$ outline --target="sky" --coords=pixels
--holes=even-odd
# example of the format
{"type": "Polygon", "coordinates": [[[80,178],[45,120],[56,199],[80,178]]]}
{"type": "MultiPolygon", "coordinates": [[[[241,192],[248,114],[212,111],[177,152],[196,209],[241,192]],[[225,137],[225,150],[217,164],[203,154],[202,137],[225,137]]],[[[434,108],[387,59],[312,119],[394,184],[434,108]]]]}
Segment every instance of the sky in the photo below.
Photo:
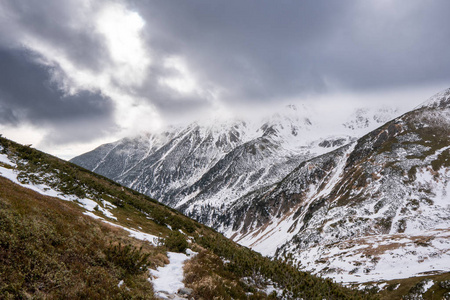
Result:
{"type": "Polygon", "coordinates": [[[92,149],[100,144],[145,131],[155,131],[175,122],[190,121],[212,114],[232,115],[238,111],[250,114],[260,107],[274,107],[293,102],[329,107],[332,112],[377,103],[414,107],[441,90],[450,87],[450,17],[450,0],[435,0],[297,1],[291,0],[269,1],[232,0],[222,1],[178,0],[41,0],[0,0],[0,133],[11,139],[67,159],[92,149]]]}

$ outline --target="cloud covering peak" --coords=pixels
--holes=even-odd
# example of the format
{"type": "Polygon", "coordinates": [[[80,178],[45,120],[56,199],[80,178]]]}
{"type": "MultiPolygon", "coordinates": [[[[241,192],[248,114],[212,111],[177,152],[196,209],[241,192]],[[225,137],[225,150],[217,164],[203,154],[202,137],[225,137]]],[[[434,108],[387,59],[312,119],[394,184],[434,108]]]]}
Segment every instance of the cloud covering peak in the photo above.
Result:
{"type": "MultiPolygon", "coordinates": [[[[271,105],[300,100],[317,102],[329,95],[331,99],[338,99],[337,95],[349,94],[358,95],[371,94],[367,101],[373,101],[373,94],[404,90],[410,96],[411,90],[418,89],[416,104],[433,88],[444,89],[450,80],[450,56],[444,54],[449,45],[450,21],[446,15],[450,8],[449,1],[439,0],[428,3],[417,0],[405,2],[393,0],[350,1],[342,2],[320,0],[309,2],[212,1],[56,0],[36,1],[4,0],[0,4],[0,125],[2,132],[24,132],[23,137],[29,136],[30,128],[36,129],[32,142],[44,149],[62,147],[77,149],[76,144],[96,143],[145,130],[156,129],[174,120],[194,118],[212,111],[271,105]]],[[[399,97],[397,101],[406,101],[406,97],[399,97]]]]}

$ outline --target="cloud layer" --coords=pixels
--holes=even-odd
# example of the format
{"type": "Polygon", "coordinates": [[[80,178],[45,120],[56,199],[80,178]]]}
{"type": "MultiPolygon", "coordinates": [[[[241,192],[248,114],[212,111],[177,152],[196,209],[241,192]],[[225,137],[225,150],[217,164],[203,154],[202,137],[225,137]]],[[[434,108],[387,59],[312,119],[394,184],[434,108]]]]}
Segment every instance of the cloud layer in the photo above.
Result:
{"type": "Polygon", "coordinates": [[[450,23],[447,13],[450,9],[450,1],[440,0],[431,2],[412,0],[407,2],[391,0],[351,1],[290,1],[264,2],[252,0],[244,1],[215,1],[55,0],[38,1],[5,0],[0,3],[0,124],[5,128],[34,126],[43,132],[41,145],[51,145],[95,141],[100,138],[128,135],[141,130],[151,130],[171,121],[194,116],[208,111],[244,106],[274,105],[293,99],[319,99],[340,93],[369,94],[391,90],[446,85],[450,78],[450,56],[446,54],[449,45],[450,23]]]}

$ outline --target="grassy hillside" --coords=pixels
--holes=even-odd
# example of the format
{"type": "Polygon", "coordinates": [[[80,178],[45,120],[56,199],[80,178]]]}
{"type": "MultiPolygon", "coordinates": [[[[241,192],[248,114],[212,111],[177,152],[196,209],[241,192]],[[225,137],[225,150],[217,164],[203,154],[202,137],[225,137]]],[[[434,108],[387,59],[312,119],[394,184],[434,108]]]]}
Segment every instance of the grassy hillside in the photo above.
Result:
{"type": "Polygon", "coordinates": [[[43,195],[14,183],[0,176],[0,298],[75,299],[135,299],[150,299],[154,298],[148,270],[167,263],[167,251],[184,251],[187,246],[199,254],[185,264],[185,284],[194,290],[192,296],[196,299],[258,299],[277,298],[276,294],[266,295],[267,285],[273,285],[282,292],[277,297],[287,299],[302,298],[309,299],[373,299],[372,295],[348,289],[332,282],[299,271],[284,262],[270,260],[225,238],[220,234],[188,218],[152,199],[74,165],[28,147],[0,137],[0,152],[14,164],[0,163],[3,170],[14,170],[20,184],[54,190],[66,197],[71,197],[72,201],[63,201],[57,198],[43,195]],[[162,238],[155,244],[130,237],[128,232],[118,225],[162,238]],[[80,205],[84,198],[97,203],[90,216],[85,215],[87,207],[80,205]],[[112,215],[106,213],[107,208],[112,215]]]}
{"type": "Polygon", "coordinates": [[[152,248],[129,237],[124,233],[82,214],[78,205],[42,195],[14,184],[0,176],[0,298],[61,298],[71,299],[112,297],[118,299],[126,299],[136,296],[143,298],[153,294],[152,288],[137,260],[129,262],[135,267],[128,267],[122,260],[112,258],[110,253],[114,251],[113,244],[135,245],[137,247],[143,246],[142,253],[149,253],[151,258],[148,262],[149,266],[162,265],[164,250],[160,248],[152,248]],[[132,287],[130,290],[118,287],[119,280],[124,280],[126,285],[132,287]]]}

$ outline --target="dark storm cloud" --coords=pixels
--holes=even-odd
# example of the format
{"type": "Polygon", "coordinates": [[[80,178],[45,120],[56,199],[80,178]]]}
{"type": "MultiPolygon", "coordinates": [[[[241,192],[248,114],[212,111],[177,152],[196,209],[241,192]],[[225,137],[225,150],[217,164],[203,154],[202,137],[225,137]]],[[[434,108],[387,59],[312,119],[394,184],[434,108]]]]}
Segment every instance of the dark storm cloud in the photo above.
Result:
{"type": "Polygon", "coordinates": [[[66,54],[71,61],[81,68],[98,70],[107,63],[108,53],[103,41],[93,28],[89,28],[90,24],[83,18],[90,17],[80,10],[82,3],[75,1],[48,0],[44,1],[8,0],[3,0],[0,6],[0,8],[7,12],[6,16],[0,22],[3,28],[0,28],[1,35],[0,40],[3,40],[3,44],[16,46],[20,47],[23,38],[32,37],[36,39],[52,45],[52,48],[62,50],[66,54]],[[24,32],[28,36],[23,36],[24,32]]]}
{"type": "MultiPolygon", "coordinates": [[[[63,126],[70,127],[77,123],[77,130],[83,133],[81,137],[92,136],[93,130],[80,130],[80,122],[84,123],[84,129],[88,129],[94,122],[97,126],[100,120],[104,125],[113,124],[112,117],[113,108],[110,100],[92,92],[82,91],[75,95],[66,95],[50,78],[51,69],[34,62],[33,55],[26,51],[22,51],[0,48],[0,123],[16,125],[25,121],[33,124],[57,128],[63,126]]],[[[72,139],[74,135],[68,134],[72,139]]]]}
{"type": "Polygon", "coordinates": [[[142,32],[151,60],[147,75],[141,86],[128,86],[118,80],[113,84],[134,97],[148,100],[164,115],[188,114],[212,104],[207,92],[219,91],[219,102],[233,106],[237,102],[272,103],[280,99],[323,93],[340,89],[347,91],[381,90],[402,86],[414,86],[450,80],[450,57],[447,53],[450,43],[450,19],[447,15],[450,10],[450,1],[443,0],[427,1],[412,0],[408,1],[323,1],[250,1],[235,0],[221,1],[180,0],[168,1],[70,1],[50,0],[44,1],[3,0],[0,4],[0,38],[1,90],[0,115],[1,122],[15,124],[23,120],[61,124],[67,120],[96,120],[96,125],[115,126],[111,118],[113,108],[110,101],[97,94],[85,91],[67,98],[50,81],[50,70],[36,64],[30,56],[32,52],[21,52],[21,41],[30,36],[63,53],[70,62],[80,69],[101,73],[111,65],[111,58],[104,38],[94,27],[96,13],[104,4],[125,3],[127,8],[138,13],[146,22],[142,32]],[[163,64],[165,59],[172,56],[183,57],[202,91],[182,94],[161,84],[159,80],[177,72],[163,64]]]}
{"type": "Polygon", "coordinates": [[[321,39],[326,39],[345,14],[346,8],[335,2],[316,1],[314,6],[291,2],[278,2],[269,6],[267,2],[245,1],[208,2],[192,1],[166,1],[149,4],[137,1],[138,9],[148,22],[147,27],[151,31],[152,39],[148,41],[154,50],[161,46],[161,53],[179,53],[187,57],[192,68],[202,76],[202,82],[212,82],[226,88],[228,100],[235,99],[239,100],[258,99],[294,94],[302,90],[323,90],[323,84],[315,69],[312,60],[321,39]]]}
{"type": "Polygon", "coordinates": [[[335,86],[351,90],[380,89],[450,80],[450,56],[446,54],[450,42],[450,20],[447,15],[450,8],[449,1],[345,1],[279,1],[275,2],[255,1],[163,1],[148,2],[135,1],[134,6],[148,22],[147,26],[151,33],[149,44],[157,51],[159,46],[162,53],[180,53],[188,57],[190,66],[200,74],[204,83],[210,81],[227,89],[227,100],[255,100],[262,101],[313,92],[323,92],[335,86]]]}
{"type": "Polygon", "coordinates": [[[320,66],[321,72],[337,78],[343,83],[353,89],[384,89],[399,86],[412,86],[436,82],[449,81],[450,77],[450,58],[443,50],[449,47],[450,23],[447,13],[450,9],[450,2],[446,1],[412,1],[410,6],[399,2],[395,5],[389,6],[384,10],[374,12],[363,5],[351,10],[351,18],[342,24],[343,32],[333,38],[333,51],[324,52],[320,66]]]}
{"type": "Polygon", "coordinates": [[[15,112],[9,107],[4,107],[0,100],[0,124],[4,124],[17,125],[19,122],[19,118],[17,117],[15,112]]]}

